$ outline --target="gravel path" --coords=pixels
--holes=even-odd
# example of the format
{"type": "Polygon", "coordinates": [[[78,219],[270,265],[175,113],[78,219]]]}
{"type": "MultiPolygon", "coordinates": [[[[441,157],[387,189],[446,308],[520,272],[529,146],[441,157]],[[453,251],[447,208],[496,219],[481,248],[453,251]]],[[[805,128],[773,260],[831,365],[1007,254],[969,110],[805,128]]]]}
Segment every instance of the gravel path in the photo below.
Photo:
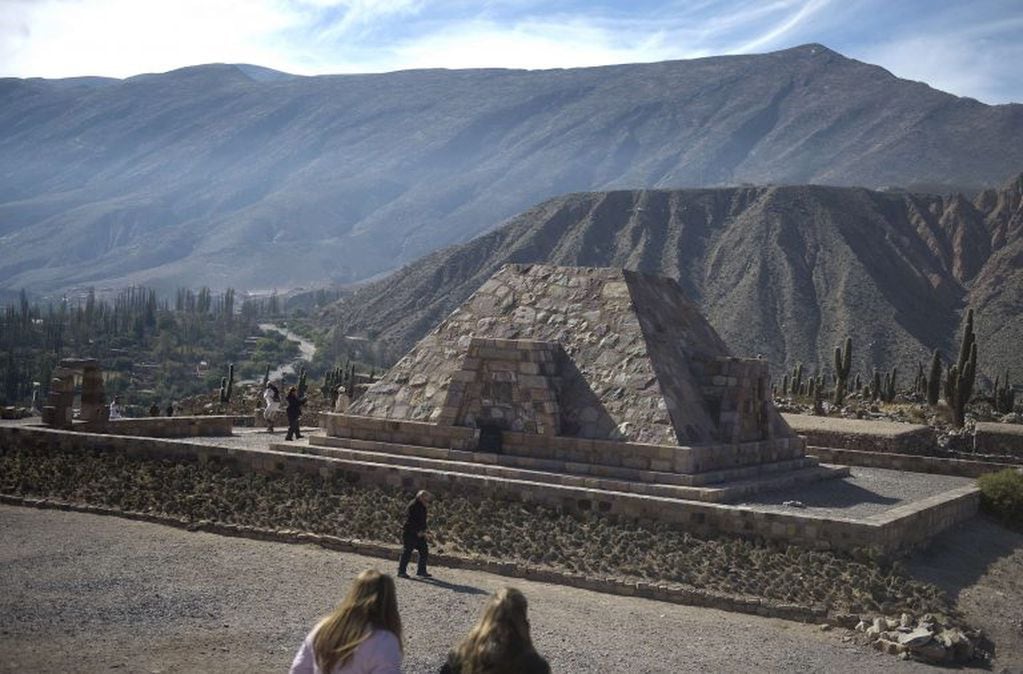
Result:
{"type": "MultiPolygon", "coordinates": [[[[385,561],[301,546],[235,539],[101,516],[0,506],[0,672],[83,671],[179,672],[285,671],[305,632],[321,614],[329,610],[361,569],[373,566],[392,571],[385,561]]],[[[901,661],[844,641],[846,630],[822,632],[816,626],[588,592],[583,590],[516,580],[530,600],[533,638],[556,672],[760,672],[934,672],[923,664],[901,661]]],[[[405,672],[435,672],[447,650],[473,624],[486,595],[508,581],[500,577],[473,571],[437,569],[438,582],[400,581],[399,599],[406,631],[405,672]]]]}
{"type": "Polygon", "coordinates": [[[826,480],[789,489],[767,492],[747,500],[744,505],[767,511],[793,513],[815,516],[865,519],[901,505],[975,483],[975,479],[966,477],[908,472],[876,468],[852,467],[850,477],[826,480]],[[798,501],[807,507],[797,509],[783,505],[785,501],[798,501]]]}

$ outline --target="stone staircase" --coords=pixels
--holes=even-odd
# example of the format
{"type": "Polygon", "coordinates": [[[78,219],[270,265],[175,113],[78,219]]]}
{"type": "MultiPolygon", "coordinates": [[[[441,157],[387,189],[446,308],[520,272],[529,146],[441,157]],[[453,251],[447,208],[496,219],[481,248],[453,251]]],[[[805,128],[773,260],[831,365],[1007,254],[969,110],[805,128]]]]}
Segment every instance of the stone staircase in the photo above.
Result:
{"type": "Polygon", "coordinates": [[[464,479],[493,480],[565,487],[710,503],[734,503],[762,492],[786,488],[849,474],[849,468],[821,465],[815,459],[807,457],[697,474],[684,474],[634,469],[596,464],[577,463],[509,454],[500,454],[318,435],[309,436],[309,444],[273,444],[271,450],[328,457],[355,471],[389,469],[440,475],[455,473],[464,479]]]}

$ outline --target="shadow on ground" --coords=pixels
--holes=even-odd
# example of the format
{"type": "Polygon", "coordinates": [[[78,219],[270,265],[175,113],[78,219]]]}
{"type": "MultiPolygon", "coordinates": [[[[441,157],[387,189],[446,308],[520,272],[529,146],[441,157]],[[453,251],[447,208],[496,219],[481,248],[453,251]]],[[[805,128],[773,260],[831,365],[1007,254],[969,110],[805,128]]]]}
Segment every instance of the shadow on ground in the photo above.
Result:
{"type": "Polygon", "coordinates": [[[453,583],[439,579],[435,576],[429,578],[415,577],[416,582],[428,584],[457,593],[463,594],[480,595],[490,594],[487,591],[477,587],[468,585],[462,585],[453,583]]]}
{"type": "Polygon", "coordinates": [[[847,508],[867,503],[873,504],[892,505],[899,503],[900,499],[886,496],[864,488],[845,479],[846,480],[829,480],[810,485],[800,486],[799,488],[761,494],[748,498],[745,503],[760,505],[779,505],[790,500],[797,500],[808,507],[847,508]]]}
{"type": "Polygon", "coordinates": [[[909,561],[910,571],[917,579],[933,583],[947,592],[952,599],[957,599],[964,588],[972,587],[999,560],[1009,561],[1014,555],[1023,556],[1023,534],[1017,533],[1003,527],[993,520],[983,516],[978,516],[936,537],[928,548],[915,554],[909,561]]]}
{"type": "Polygon", "coordinates": [[[915,579],[932,583],[942,588],[957,605],[971,625],[982,629],[995,645],[995,671],[1023,671],[1023,534],[1014,532],[983,516],[978,516],[936,537],[927,548],[916,553],[907,562],[909,572],[915,579]]]}

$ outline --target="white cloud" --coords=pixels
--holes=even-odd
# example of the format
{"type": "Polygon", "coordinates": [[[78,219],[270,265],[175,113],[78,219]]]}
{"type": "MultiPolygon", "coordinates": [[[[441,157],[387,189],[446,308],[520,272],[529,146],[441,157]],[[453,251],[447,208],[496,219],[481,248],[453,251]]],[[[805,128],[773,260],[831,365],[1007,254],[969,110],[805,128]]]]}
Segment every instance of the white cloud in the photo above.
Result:
{"type": "Polygon", "coordinates": [[[1023,44],[1013,41],[1003,42],[968,34],[938,34],[926,36],[914,36],[887,42],[864,49],[858,57],[870,62],[881,64],[898,77],[922,81],[937,89],[975,98],[986,103],[1023,102],[1023,84],[1020,80],[1018,64],[1023,63],[1023,44]]]}
{"type": "Polygon", "coordinates": [[[4,7],[5,20],[0,33],[0,56],[3,72],[11,74],[54,77],[94,74],[126,76],[144,72],[161,71],[198,63],[219,61],[258,62],[273,59],[288,60],[288,49],[278,39],[279,33],[299,26],[301,15],[283,3],[236,0],[175,0],[171,2],[146,2],[134,0],[40,0],[36,2],[7,2],[4,7]]]}
{"type": "Polygon", "coordinates": [[[300,74],[380,71],[427,67],[467,68],[472,67],[551,68],[642,62],[771,50],[811,41],[823,42],[851,56],[886,67],[899,76],[924,80],[936,87],[989,102],[1023,99],[1023,87],[1013,65],[1023,61],[1023,48],[1014,36],[1023,30],[1023,15],[1006,10],[1015,0],[978,0],[984,9],[975,13],[953,4],[936,4],[933,12],[902,11],[885,0],[865,0],[853,3],[827,0],[666,0],[638,9],[629,5],[554,3],[537,0],[0,0],[0,75],[60,77],[93,74],[121,77],[211,62],[247,62],[300,74]]]}
{"type": "Polygon", "coordinates": [[[786,15],[775,25],[771,27],[765,32],[744,43],[738,50],[745,53],[755,52],[764,48],[776,45],[779,40],[799,29],[803,28],[805,23],[829,4],[830,0],[807,0],[806,2],[796,3],[790,8],[783,8],[789,10],[786,15]]]}

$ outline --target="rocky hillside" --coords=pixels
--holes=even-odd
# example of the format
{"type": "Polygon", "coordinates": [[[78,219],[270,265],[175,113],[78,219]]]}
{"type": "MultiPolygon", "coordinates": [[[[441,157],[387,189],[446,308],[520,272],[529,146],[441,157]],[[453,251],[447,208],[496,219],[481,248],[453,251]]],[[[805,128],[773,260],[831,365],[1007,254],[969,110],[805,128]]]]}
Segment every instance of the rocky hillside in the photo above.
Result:
{"type": "MultiPolygon", "coordinates": [[[[123,79],[0,79],[0,289],[44,291],[75,285],[151,284],[283,289],[310,282],[359,280],[400,266],[444,245],[465,241],[546,198],[577,191],[776,183],[881,186],[921,184],[975,188],[996,184],[1023,168],[1023,105],[990,106],[937,91],[813,44],[774,53],[580,69],[412,71],[385,74],[298,77],[250,66],[212,65],[123,79]]],[[[751,190],[745,195],[788,194],[751,190]]]]}
{"type": "Polygon", "coordinates": [[[565,265],[619,266],[676,277],[736,354],[766,356],[772,364],[831,364],[835,345],[848,335],[854,338],[854,372],[868,373],[872,367],[899,367],[903,384],[912,379],[918,362],[927,362],[934,347],[954,355],[964,306],[975,307],[982,374],[991,377],[1010,367],[1017,382],[1023,380],[1023,180],[1022,176],[995,190],[982,191],[974,199],[820,186],[624,191],[575,194],[546,201],[495,230],[468,243],[439,251],[332,305],[321,318],[336,324],[335,335],[368,335],[389,343],[392,354],[400,354],[459,304],[504,263],[546,262],[565,265]]]}

